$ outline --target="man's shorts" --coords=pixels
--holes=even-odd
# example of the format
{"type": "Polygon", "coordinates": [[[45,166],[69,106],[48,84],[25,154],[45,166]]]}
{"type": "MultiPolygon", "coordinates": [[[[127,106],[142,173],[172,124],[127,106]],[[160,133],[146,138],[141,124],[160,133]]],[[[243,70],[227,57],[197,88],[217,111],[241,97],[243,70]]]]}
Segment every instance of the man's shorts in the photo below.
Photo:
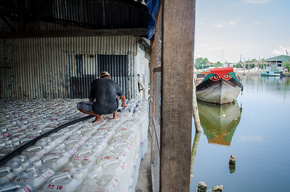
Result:
{"type": "Polygon", "coordinates": [[[80,102],[77,106],[78,110],[85,110],[92,113],[99,115],[108,114],[110,114],[114,112],[118,109],[119,103],[118,104],[118,99],[116,99],[116,104],[115,102],[112,106],[106,107],[108,106],[98,107],[96,104],[96,103],[89,101],[80,102]]]}
{"type": "Polygon", "coordinates": [[[83,110],[90,111],[88,112],[94,113],[92,109],[93,102],[89,101],[83,101],[85,102],[81,102],[77,104],[78,111],[79,110],[83,110]]]}

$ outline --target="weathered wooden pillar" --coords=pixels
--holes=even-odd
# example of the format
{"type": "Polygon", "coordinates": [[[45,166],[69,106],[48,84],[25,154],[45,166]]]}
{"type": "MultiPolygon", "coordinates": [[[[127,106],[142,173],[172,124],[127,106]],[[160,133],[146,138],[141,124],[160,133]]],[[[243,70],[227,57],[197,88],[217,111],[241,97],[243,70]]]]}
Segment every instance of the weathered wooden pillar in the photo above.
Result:
{"type": "Polygon", "coordinates": [[[161,123],[161,130],[160,181],[160,189],[165,192],[176,191],[189,191],[190,183],[191,145],[192,111],[193,78],[194,44],[195,3],[195,0],[171,0],[169,1],[163,1],[163,9],[162,62],[162,68],[161,123]]]}

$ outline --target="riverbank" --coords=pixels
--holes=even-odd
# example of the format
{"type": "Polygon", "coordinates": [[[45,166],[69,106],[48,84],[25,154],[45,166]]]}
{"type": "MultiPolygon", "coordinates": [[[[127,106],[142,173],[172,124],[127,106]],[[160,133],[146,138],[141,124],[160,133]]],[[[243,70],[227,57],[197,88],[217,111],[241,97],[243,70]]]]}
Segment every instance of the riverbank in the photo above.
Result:
{"type": "MultiPolygon", "coordinates": [[[[260,75],[261,72],[254,72],[242,71],[238,71],[234,73],[236,73],[238,75],[254,76],[261,76],[261,73],[260,75]]],[[[286,73],[285,72],[284,77],[290,77],[290,73],[288,73],[290,72],[286,73]]]]}

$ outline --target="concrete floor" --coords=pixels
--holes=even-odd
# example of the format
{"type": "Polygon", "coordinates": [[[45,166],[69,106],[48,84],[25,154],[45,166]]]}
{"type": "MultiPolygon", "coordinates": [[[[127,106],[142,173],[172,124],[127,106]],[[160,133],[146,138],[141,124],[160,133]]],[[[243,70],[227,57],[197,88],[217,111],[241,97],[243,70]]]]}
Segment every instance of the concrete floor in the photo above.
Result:
{"type": "Polygon", "coordinates": [[[148,135],[148,145],[147,152],[141,162],[139,171],[139,175],[137,184],[136,188],[136,192],[151,192],[152,190],[151,167],[151,162],[150,164],[151,158],[151,137],[149,132],[148,135]]]}

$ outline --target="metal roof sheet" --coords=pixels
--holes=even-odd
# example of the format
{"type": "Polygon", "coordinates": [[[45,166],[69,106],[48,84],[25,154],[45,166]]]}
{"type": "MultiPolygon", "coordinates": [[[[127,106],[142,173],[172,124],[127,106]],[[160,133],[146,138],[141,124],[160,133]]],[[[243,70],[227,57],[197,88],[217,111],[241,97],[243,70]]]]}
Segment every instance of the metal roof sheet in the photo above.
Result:
{"type": "Polygon", "coordinates": [[[6,0],[1,0],[0,5],[0,14],[2,22],[0,22],[2,31],[7,31],[7,27],[11,31],[16,31],[23,32],[39,30],[47,30],[39,27],[34,27],[40,22],[45,22],[59,24],[65,28],[71,26],[80,27],[83,29],[109,29],[132,28],[146,28],[150,18],[146,5],[132,0],[20,0],[16,1],[6,0]],[[2,29],[5,23],[6,30],[2,29]]]}

